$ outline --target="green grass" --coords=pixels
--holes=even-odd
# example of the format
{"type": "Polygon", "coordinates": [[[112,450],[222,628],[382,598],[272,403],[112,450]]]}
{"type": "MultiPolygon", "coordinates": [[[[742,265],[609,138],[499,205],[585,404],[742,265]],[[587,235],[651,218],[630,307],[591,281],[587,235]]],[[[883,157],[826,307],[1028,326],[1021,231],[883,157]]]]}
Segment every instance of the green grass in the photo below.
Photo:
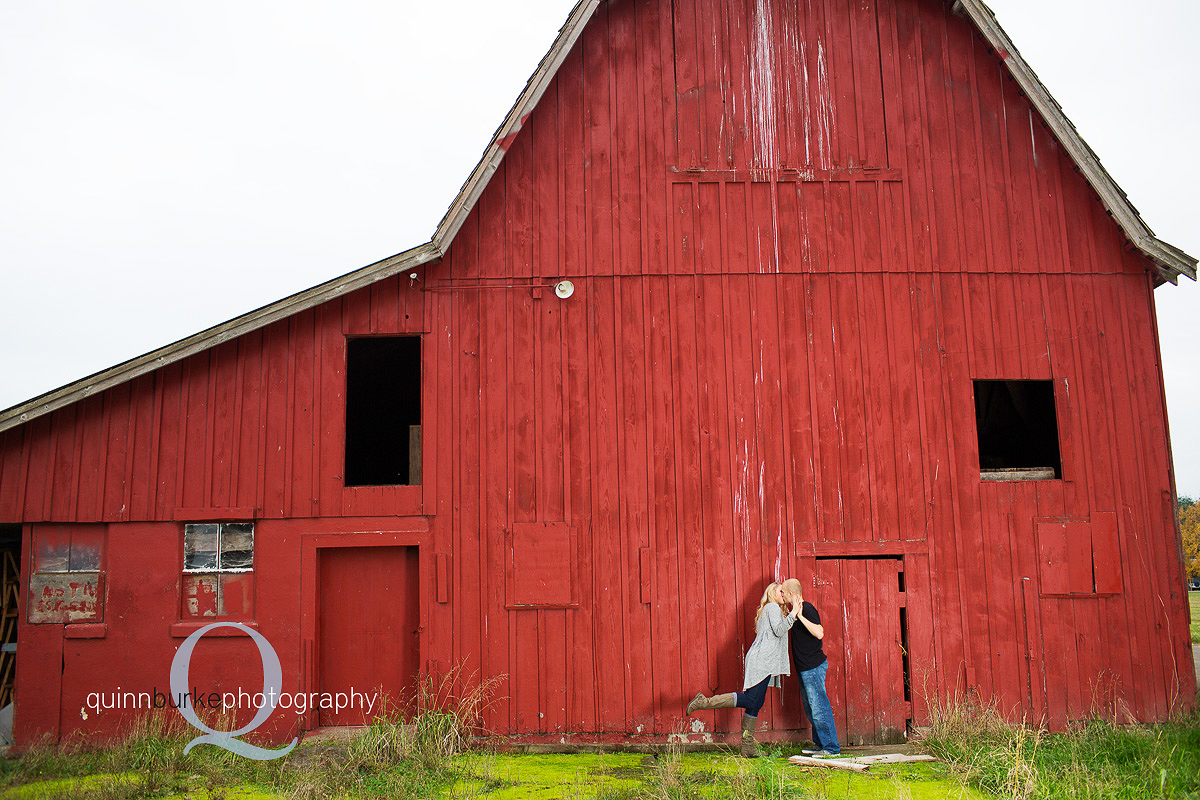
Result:
{"type": "Polygon", "coordinates": [[[925,749],[948,764],[967,784],[1004,798],[1085,798],[1095,800],[1130,798],[1200,798],[1200,718],[1196,715],[1178,721],[1150,726],[1120,726],[1097,720],[1075,726],[1063,734],[1051,734],[1025,726],[1006,725],[994,711],[958,707],[936,714],[931,732],[922,743],[925,749]]]}
{"type": "Polygon", "coordinates": [[[159,712],[134,721],[119,743],[103,748],[91,748],[70,740],[55,748],[32,748],[16,760],[0,760],[0,796],[17,800],[48,800],[71,797],[92,797],[107,800],[148,797],[168,797],[204,791],[213,799],[219,794],[231,800],[256,795],[255,787],[267,788],[281,785],[286,768],[283,763],[252,761],[211,746],[198,746],[188,755],[183,755],[183,747],[196,733],[179,718],[159,712]],[[223,793],[223,789],[241,788],[239,794],[223,793]]]}
{"type": "Polygon", "coordinates": [[[119,747],[68,754],[43,750],[4,764],[0,797],[22,800],[92,797],[107,800],[148,797],[206,800],[322,800],[336,798],[428,798],[432,800],[638,800],[933,800],[937,798],[1093,798],[1200,797],[1200,728],[1194,720],[1166,725],[1120,728],[1096,721],[1061,736],[999,724],[999,718],[961,713],[954,726],[937,725],[924,746],[944,760],[933,764],[876,765],[866,775],[787,763],[791,749],[762,745],[763,758],[747,761],[728,753],[526,755],[463,751],[438,757],[438,740],[417,743],[417,725],[379,722],[353,743],[307,745],[274,762],[256,762],[202,746],[182,757],[183,738],[145,736],[119,747]]]}
{"type": "Polygon", "coordinates": [[[140,727],[124,744],[102,750],[67,752],[51,750],[32,751],[19,760],[4,762],[0,797],[13,800],[54,800],[83,797],[117,800],[146,797],[215,800],[398,798],[520,800],[626,800],[791,800],[859,798],[863,800],[982,798],[980,794],[962,787],[946,768],[927,764],[876,766],[869,775],[790,765],[785,758],[794,751],[764,745],[759,760],[743,760],[729,752],[709,753],[528,755],[442,749],[447,740],[437,720],[423,726],[409,718],[406,722],[377,721],[365,734],[349,743],[306,745],[273,762],[256,762],[201,745],[184,757],[181,750],[189,735],[161,729],[161,720],[140,727]]]}
{"type": "Polygon", "coordinates": [[[647,755],[625,753],[546,755],[438,751],[438,737],[419,742],[421,726],[382,721],[351,743],[305,745],[273,763],[226,756],[215,748],[198,747],[183,757],[184,737],[143,730],[123,745],[103,750],[74,752],[37,751],[7,765],[0,797],[16,800],[56,800],[69,797],[91,797],[113,800],[146,797],[216,800],[391,798],[522,800],[631,800],[648,797],[657,800],[837,800],[847,799],[876,800],[984,797],[962,786],[945,766],[924,764],[875,766],[869,775],[790,765],[785,758],[795,750],[763,745],[761,759],[743,760],[730,752],[647,755]]]}
{"type": "MultiPolygon", "coordinates": [[[[745,761],[728,752],[712,753],[526,755],[478,752],[459,753],[437,764],[423,764],[415,754],[394,761],[385,753],[393,733],[381,726],[353,744],[304,746],[278,761],[278,770],[263,773],[248,758],[217,765],[209,757],[197,758],[200,747],[165,770],[120,771],[123,755],[99,752],[34,756],[26,765],[26,774],[0,791],[0,797],[13,800],[57,800],[61,798],[90,797],[114,800],[145,797],[216,800],[371,798],[427,798],[431,800],[632,800],[651,797],[655,800],[874,800],[954,798],[982,799],[984,795],[963,786],[944,766],[923,764],[877,766],[864,775],[823,768],[796,767],[785,760],[789,752],[763,746],[763,758],[745,761]]],[[[181,751],[183,741],[172,743],[173,750],[181,751]]]]}
{"type": "MultiPolygon", "coordinates": [[[[0,797],[16,800],[52,800],[70,797],[94,797],[109,800],[148,797],[187,797],[211,800],[244,800],[257,797],[306,798],[363,797],[437,797],[456,780],[451,762],[466,750],[471,731],[476,728],[492,685],[473,683],[454,670],[440,681],[424,682],[406,705],[391,704],[366,731],[349,743],[306,745],[277,760],[255,761],[203,743],[184,755],[184,747],[196,734],[177,713],[159,711],[137,718],[118,743],[104,748],[89,748],[78,742],[66,742],[54,748],[33,748],[17,760],[0,760],[0,797]]],[[[210,728],[230,730],[233,720],[208,720],[210,728]]]]}
{"type": "Polygon", "coordinates": [[[1190,618],[1191,622],[1190,626],[1191,640],[1193,644],[1200,644],[1200,591],[1189,592],[1190,618]]]}
{"type": "Polygon", "coordinates": [[[707,753],[667,754],[656,759],[640,794],[629,796],[657,798],[663,800],[808,800],[933,800],[938,799],[981,800],[985,796],[970,787],[963,786],[944,765],[924,763],[873,766],[868,773],[856,773],[824,767],[793,766],[786,759],[800,748],[760,747],[762,758],[751,760],[707,753]]]}
{"type": "Polygon", "coordinates": [[[146,797],[197,800],[331,800],[335,798],[427,798],[431,800],[636,800],[933,800],[937,798],[1086,798],[1090,800],[1157,797],[1200,797],[1200,716],[1161,725],[1120,727],[1098,720],[1055,735],[1027,727],[1006,725],[995,712],[958,706],[937,713],[923,746],[941,762],[874,766],[866,774],[790,764],[786,759],[799,748],[763,744],[759,760],[743,760],[728,752],[640,754],[519,755],[469,750],[468,732],[478,724],[483,694],[475,693],[464,700],[429,688],[407,708],[392,708],[352,742],[304,744],[282,758],[262,763],[205,744],[184,755],[183,746],[195,733],[176,716],[161,714],[140,719],[120,744],[92,750],[68,743],[55,749],[32,750],[17,760],[0,760],[0,799],[29,800],[87,797],[115,800],[146,797]]]}

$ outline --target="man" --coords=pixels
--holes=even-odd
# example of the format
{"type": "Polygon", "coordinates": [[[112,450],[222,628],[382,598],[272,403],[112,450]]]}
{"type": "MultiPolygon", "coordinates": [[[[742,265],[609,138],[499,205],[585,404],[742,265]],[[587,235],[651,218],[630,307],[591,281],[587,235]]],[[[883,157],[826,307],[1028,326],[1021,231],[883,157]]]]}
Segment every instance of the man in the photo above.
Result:
{"type": "Polygon", "coordinates": [[[828,662],[823,650],[824,631],[819,614],[812,604],[803,600],[802,587],[799,581],[793,578],[784,582],[783,589],[795,599],[802,600],[802,609],[797,621],[801,623],[791,627],[789,636],[792,662],[800,679],[800,696],[806,714],[811,723],[815,750],[804,749],[803,753],[817,757],[831,757],[841,753],[830,703],[825,688],[825,681],[828,662]]]}

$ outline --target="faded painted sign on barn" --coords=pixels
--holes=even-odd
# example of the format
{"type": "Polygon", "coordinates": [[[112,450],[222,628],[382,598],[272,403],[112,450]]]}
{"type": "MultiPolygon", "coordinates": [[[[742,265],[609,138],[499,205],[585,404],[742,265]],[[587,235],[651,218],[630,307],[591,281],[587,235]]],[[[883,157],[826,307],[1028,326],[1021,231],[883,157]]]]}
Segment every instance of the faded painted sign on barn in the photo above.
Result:
{"type": "Polygon", "coordinates": [[[36,573],[31,576],[28,620],[30,624],[49,623],[99,622],[103,620],[103,598],[101,572],[74,572],[70,573],[36,573]]]}

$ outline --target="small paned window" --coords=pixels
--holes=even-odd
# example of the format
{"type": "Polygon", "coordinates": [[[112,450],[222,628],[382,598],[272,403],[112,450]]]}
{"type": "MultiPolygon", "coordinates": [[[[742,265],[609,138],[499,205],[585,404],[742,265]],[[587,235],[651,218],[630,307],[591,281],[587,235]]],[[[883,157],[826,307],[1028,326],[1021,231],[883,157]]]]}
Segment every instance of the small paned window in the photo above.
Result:
{"type": "Polygon", "coordinates": [[[249,522],[188,523],[184,527],[183,601],[183,617],[188,618],[219,617],[249,617],[253,611],[254,524],[249,522]]]}
{"type": "Polygon", "coordinates": [[[1053,382],[1049,380],[974,380],[974,393],[981,480],[1041,480],[1060,479],[1062,472],[1053,382]]]}
{"type": "Polygon", "coordinates": [[[346,433],[344,484],[350,486],[420,485],[421,479],[420,337],[414,336],[350,338],[347,349],[346,433]]]}
{"type": "Polygon", "coordinates": [[[37,573],[99,572],[101,563],[101,547],[102,530],[55,530],[51,529],[43,533],[40,529],[34,552],[35,564],[34,568],[37,573]]]}
{"type": "Polygon", "coordinates": [[[102,622],[104,609],[103,558],[105,525],[68,525],[38,524],[32,530],[32,572],[29,583],[28,622],[32,624],[102,622]]]}

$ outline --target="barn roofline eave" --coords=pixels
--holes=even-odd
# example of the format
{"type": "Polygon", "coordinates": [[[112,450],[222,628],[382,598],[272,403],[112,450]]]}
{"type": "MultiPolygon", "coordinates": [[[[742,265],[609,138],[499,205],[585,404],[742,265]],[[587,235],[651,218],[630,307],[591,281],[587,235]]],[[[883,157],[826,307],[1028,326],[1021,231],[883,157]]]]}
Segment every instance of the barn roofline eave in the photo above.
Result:
{"type": "Polygon", "coordinates": [[[1180,275],[1197,280],[1197,259],[1155,236],[1125,194],[1104,167],[1092,149],[1083,139],[1036,74],[1020,54],[987,5],[981,0],[955,0],[954,9],[965,11],[981,34],[998,54],[1031,103],[1086,179],[1130,242],[1151,261],[1162,279],[1175,284],[1180,275]]]}
{"type": "Polygon", "coordinates": [[[149,352],[50,391],[0,412],[0,432],[17,426],[184,358],[326,301],[388,277],[404,269],[411,269],[440,260],[501,162],[508,146],[542,95],[599,4],[601,0],[578,0],[555,40],[488,144],[482,157],[458,192],[429,242],[364,267],[149,352]]]}
{"type": "MultiPolygon", "coordinates": [[[[428,242],[326,282],[38,396],[0,412],[0,433],[16,426],[261,327],[396,274],[440,260],[498,168],[508,148],[600,4],[600,0],[578,0],[556,38],[485,149],[482,157],[465,181],[428,242]]],[[[955,0],[955,11],[965,12],[1002,60],[1131,243],[1151,262],[1157,282],[1176,283],[1180,275],[1196,280],[1198,259],[1156,237],[1013,45],[991,11],[981,0],[955,0]]]]}
{"type": "Polygon", "coordinates": [[[483,155],[462,186],[436,228],[432,240],[442,252],[446,251],[502,161],[508,147],[540,99],[602,0],[578,0],[561,28],[557,37],[494,134],[485,149],[483,155]]]}
{"type": "Polygon", "coordinates": [[[0,432],[7,430],[163,367],[318,305],[406,270],[429,264],[441,259],[441,253],[430,243],[426,243],[262,307],[28,400],[0,412],[0,432]]]}

